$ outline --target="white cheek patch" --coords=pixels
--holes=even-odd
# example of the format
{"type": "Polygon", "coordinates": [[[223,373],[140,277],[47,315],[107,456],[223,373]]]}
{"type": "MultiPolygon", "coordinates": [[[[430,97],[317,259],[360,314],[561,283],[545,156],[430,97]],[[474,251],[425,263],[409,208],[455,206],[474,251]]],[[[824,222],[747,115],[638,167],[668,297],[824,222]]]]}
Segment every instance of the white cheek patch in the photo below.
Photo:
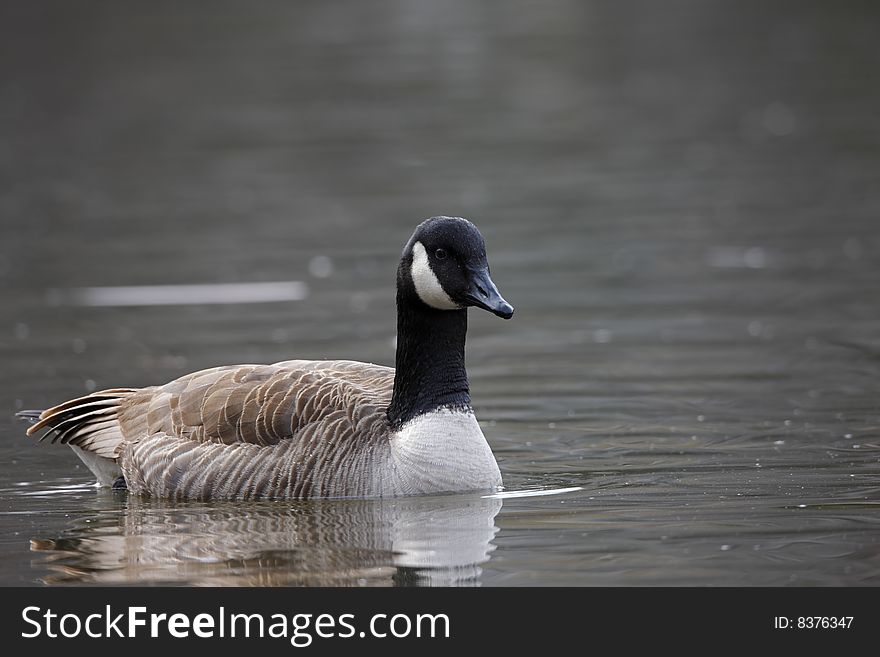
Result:
{"type": "Polygon", "coordinates": [[[436,275],[431,268],[428,259],[427,253],[421,242],[416,242],[413,246],[413,259],[411,267],[411,275],[416,292],[421,300],[427,305],[436,309],[447,310],[459,309],[461,307],[453,301],[443,288],[436,275]]]}

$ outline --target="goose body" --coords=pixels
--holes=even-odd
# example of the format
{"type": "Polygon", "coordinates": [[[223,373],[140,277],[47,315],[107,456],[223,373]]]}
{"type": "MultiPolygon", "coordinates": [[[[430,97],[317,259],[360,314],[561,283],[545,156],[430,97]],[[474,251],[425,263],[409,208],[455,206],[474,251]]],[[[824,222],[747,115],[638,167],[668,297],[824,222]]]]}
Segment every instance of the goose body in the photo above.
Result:
{"type": "Polygon", "coordinates": [[[464,361],[467,306],[481,307],[507,319],[514,313],[490,280],[482,236],[473,224],[461,218],[435,217],[420,224],[405,247],[397,273],[398,342],[395,368],[361,362],[292,360],[269,365],[238,365],[201,370],[159,386],[102,390],[40,412],[21,413],[33,422],[29,436],[45,429],[54,442],[70,445],[103,485],[124,485],[133,493],[177,499],[283,499],[399,496],[497,488],[502,483],[499,468],[472,410],[464,361]]]}

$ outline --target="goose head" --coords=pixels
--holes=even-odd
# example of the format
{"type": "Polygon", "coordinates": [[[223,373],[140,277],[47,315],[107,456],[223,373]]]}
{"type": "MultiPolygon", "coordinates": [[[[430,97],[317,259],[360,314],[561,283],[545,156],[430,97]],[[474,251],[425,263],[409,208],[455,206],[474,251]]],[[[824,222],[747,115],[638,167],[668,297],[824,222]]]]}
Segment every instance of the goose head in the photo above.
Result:
{"type": "Polygon", "coordinates": [[[515,309],[502,297],[490,276],[484,240],[481,234],[474,224],[464,218],[440,216],[427,219],[418,226],[404,248],[398,279],[399,292],[415,298],[418,302],[436,310],[458,310],[470,307],[478,307],[505,319],[511,319],[515,309]]]}

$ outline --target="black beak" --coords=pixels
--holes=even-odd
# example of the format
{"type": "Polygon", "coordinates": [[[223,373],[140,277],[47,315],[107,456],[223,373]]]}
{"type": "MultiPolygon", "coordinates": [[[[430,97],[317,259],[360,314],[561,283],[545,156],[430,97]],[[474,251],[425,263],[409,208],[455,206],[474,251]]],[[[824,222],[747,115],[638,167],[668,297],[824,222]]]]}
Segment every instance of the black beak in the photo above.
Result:
{"type": "Polygon", "coordinates": [[[502,298],[497,288],[491,279],[487,268],[470,271],[470,287],[464,296],[469,304],[486,310],[504,319],[510,319],[514,313],[514,308],[502,298]]]}

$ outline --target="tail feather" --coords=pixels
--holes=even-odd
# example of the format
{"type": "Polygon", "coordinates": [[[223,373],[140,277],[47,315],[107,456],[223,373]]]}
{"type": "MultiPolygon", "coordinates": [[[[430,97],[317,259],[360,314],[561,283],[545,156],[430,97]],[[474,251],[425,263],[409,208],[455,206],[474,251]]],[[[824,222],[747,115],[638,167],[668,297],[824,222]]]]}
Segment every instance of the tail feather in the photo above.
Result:
{"type": "Polygon", "coordinates": [[[43,418],[39,422],[28,429],[28,435],[33,435],[41,429],[49,426],[54,435],[51,442],[54,443],[60,440],[63,445],[66,441],[60,439],[68,431],[87,426],[95,421],[108,415],[115,415],[115,408],[120,402],[114,404],[106,405],[96,409],[76,407],[75,413],[65,412],[43,418]]]}
{"type": "Polygon", "coordinates": [[[119,429],[115,418],[111,418],[106,420],[97,422],[93,421],[83,424],[74,424],[55,434],[52,439],[51,443],[68,444],[76,444],[85,449],[89,449],[87,445],[83,444],[85,439],[92,434],[99,431],[119,429]]]}
{"type": "MultiPolygon", "coordinates": [[[[71,409],[80,405],[99,401],[116,400],[138,391],[134,388],[114,388],[95,392],[85,396],[76,398],[69,400],[50,408],[40,411],[40,417],[45,418],[71,409]]],[[[32,414],[37,411],[20,411],[18,415],[27,414],[32,414]]]]}
{"type": "Polygon", "coordinates": [[[124,439],[117,417],[117,411],[122,402],[138,389],[128,388],[116,388],[96,392],[89,395],[68,401],[43,411],[20,411],[16,415],[32,423],[27,432],[30,437],[43,429],[48,429],[39,440],[52,436],[51,442],[72,445],[112,460],[118,456],[118,449],[124,439]]]}
{"type": "Polygon", "coordinates": [[[28,435],[32,435],[47,426],[57,427],[58,422],[74,417],[78,417],[90,409],[118,406],[123,398],[117,395],[112,396],[96,393],[95,394],[69,401],[41,412],[38,422],[28,429],[28,435]]]}

